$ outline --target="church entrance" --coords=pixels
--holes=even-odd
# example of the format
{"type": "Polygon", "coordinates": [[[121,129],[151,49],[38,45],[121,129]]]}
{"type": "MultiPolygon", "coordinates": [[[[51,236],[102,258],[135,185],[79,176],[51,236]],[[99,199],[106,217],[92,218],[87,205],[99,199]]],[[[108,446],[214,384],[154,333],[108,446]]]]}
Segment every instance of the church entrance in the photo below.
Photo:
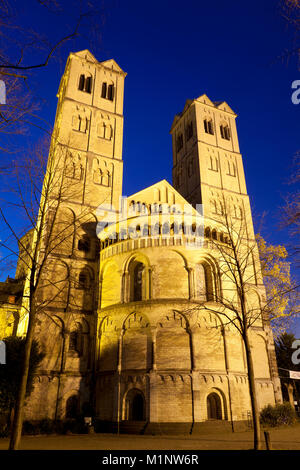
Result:
{"type": "Polygon", "coordinates": [[[125,419],[129,421],[145,421],[145,401],[144,396],[142,392],[136,389],[133,389],[128,392],[126,399],[126,403],[125,408],[126,414],[125,419]]]}
{"type": "Polygon", "coordinates": [[[222,418],[222,409],[221,400],[220,396],[216,393],[210,393],[207,398],[207,413],[208,419],[217,419],[221,420],[222,418]]]}

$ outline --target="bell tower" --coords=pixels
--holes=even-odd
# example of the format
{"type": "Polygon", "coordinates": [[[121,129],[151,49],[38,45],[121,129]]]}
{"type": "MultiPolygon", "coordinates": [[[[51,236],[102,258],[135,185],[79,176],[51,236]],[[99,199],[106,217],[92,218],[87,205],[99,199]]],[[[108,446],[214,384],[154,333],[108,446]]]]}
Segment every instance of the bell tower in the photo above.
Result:
{"type": "Polygon", "coordinates": [[[122,190],[123,165],[122,158],[124,81],[126,74],[113,59],[102,62],[98,62],[88,50],[70,53],[57,95],[58,103],[53,135],[59,144],[68,154],[66,171],[72,176],[82,179],[82,191],[76,195],[76,203],[90,206],[96,208],[100,203],[113,204],[117,209],[122,190]]]}
{"type": "Polygon", "coordinates": [[[236,125],[236,115],[226,102],[213,102],[204,94],[194,100],[187,100],[182,112],[175,116],[171,129],[173,154],[173,185],[192,205],[203,204],[204,218],[215,220],[222,210],[221,202],[223,197],[230,199],[237,218],[241,217],[243,213],[247,213],[248,218],[251,222],[248,234],[254,236],[253,231],[250,206],[246,186],[242,158],[240,153],[236,125]]]}

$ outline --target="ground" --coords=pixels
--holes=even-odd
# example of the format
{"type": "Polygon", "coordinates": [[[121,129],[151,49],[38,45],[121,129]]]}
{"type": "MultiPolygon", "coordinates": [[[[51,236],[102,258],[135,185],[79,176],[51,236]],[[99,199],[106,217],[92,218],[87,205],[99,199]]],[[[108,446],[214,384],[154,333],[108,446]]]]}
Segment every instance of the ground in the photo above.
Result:
{"type": "MultiPolygon", "coordinates": [[[[248,450],[253,448],[253,435],[251,431],[245,432],[211,434],[196,436],[154,436],[132,435],[99,434],[85,435],[77,435],[23,436],[21,442],[20,450],[248,450]]],[[[296,425],[269,429],[273,450],[300,450],[300,422],[296,425]]],[[[8,447],[9,440],[4,438],[0,440],[0,450],[6,450],[8,447]]],[[[263,441],[263,449],[266,445],[263,441]]]]}

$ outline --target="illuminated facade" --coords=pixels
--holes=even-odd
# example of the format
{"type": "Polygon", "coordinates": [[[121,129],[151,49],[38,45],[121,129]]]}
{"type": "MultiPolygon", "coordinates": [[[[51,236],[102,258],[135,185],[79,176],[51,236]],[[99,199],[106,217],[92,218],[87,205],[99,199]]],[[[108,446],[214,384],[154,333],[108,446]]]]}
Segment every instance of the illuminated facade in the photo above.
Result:
{"type": "MultiPolygon", "coordinates": [[[[119,423],[120,429],[134,432],[195,431],[209,420],[225,426],[246,421],[251,410],[244,348],[238,332],[217,313],[218,301],[228,287],[220,273],[220,256],[214,248],[214,243],[229,244],[218,220],[223,195],[232,201],[236,220],[246,219],[249,239],[254,238],[251,214],[235,122],[236,115],[226,103],[214,103],[205,95],[186,102],[183,112],[175,117],[171,130],[173,146],[173,186],[163,180],[129,197],[125,225],[112,224],[111,229],[117,234],[115,240],[104,236],[100,242],[96,235],[97,207],[102,204],[112,204],[117,210],[122,192],[122,157],[124,80],[126,75],[114,60],[98,62],[88,50],[70,55],[60,84],[54,134],[60,148],[60,155],[68,155],[68,163],[61,168],[74,191],[61,204],[59,221],[73,226],[66,243],[52,257],[52,275],[64,283],[59,296],[53,296],[45,316],[39,320],[35,334],[47,352],[35,382],[35,388],[26,406],[26,419],[70,419],[81,413],[94,415],[104,430],[119,423]],[[196,224],[196,204],[203,204],[204,222],[204,241],[201,233],[190,231],[196,224]],[[184,208],[189,203],[193,206],[188,223],[173,207],[184,208]]],[[[251,331],[255,372],[260,407],[281,400],[272,333],[268,323],[259,316],[251,331]]],[[[254,267],[252,301],[258,305],[265,302],[265,293],[258,266],[254,267]]],[[[51,287],[43,295],[51,300],[51,287]]]]}

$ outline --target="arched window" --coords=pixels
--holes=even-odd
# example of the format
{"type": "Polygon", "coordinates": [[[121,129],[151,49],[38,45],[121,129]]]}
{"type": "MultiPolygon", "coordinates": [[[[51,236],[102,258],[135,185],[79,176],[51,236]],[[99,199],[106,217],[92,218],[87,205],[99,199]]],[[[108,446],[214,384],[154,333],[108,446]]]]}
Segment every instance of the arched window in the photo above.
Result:
{"type": "Polygon", "coordinates": [[[83,236],[82,238],[78,240],[78,250],[87,253],[90,251],[90,238],[87,236],[83,236]]]}
{"type": "Polygon", "coordinates": [[[69,351],[78,353],[78,355],[82,355],[83,351],[83,341],[82,328],[80,324],[77,324],[77,328],[71,331],[69,337],[69,351]]]}
{"type": "Polygon", "coordinates": [[[178,235],[179,233],[179,226],[177,222],[175,222],[171,224],[171,235],[178,235]]]}
{"type": "Polygon", "coordinates": [[[212,269],[210,265],[209,264],[205,264],[204,267],[205,275],[206,295],[206,297],[207,301],[213,301],[215,296],[215,290],[214,279],[212,269]]]}
{"type": "Polygon", "coordinates": [[[217,419],[222,420],[222,408],[221,399],[220,397],[217,393],[213,392],[215,393],[210,393],[207,398],[207,415],[208,419],[217,419]]]}
{"type": "Polygon", "coordinates": [[[220,124],[220,129],[221,137],[226,140],[230,140],[230,130],[228,125],[226,124],[222,124],[221,126],[220,124]]]}
{"type": "Polygon", "coordinates": [[[213,301],[215,296],[214,295],[215,290],[213,273],[211,266],[206,262],[196,264],[195,269],[195,294],[197,299],[205,301],[213,301]]]}
{"type": "Polygon", "coordinates": [[[214,134],[213,125],[212,119],[205,119],[204,122],[204,128],[205,132],[212,135],[214,134]]]}
{"type": "Polygon", "coordinates": [[[109,100],[112,101],[114,100],[114,84],[111,84],[107,85],[107,82],[103,82],[102,85],[101,93],[101,97],[109,100]]]}
{"type": "Polygon", "coordinates": [[[206,279],[204,266],[201,264],[196,264],[195,269],[195,278],[196,276],[195,282],[195,286],[196,290],[195,295],[196,293],[196,299],[205,301],[207,300],[206,289],[206,279]]]}
{"type": "Polygon", "coordinates": [[[217,240],[217,232],[214,228],[212,231],[212,239],[217,240]]]}
{"type": "Polygon", "coordinates": [[[196,264],[195,269],[195,294],[197,299],[205,301],[214,301],[214,286],[213,275],[211,267],[208,263],[204,262],[205,263],[200,263],[196,264]]]}
{"type": "Polygon", "coordinates": [[[132,200],[129,205],[129,214],[132,215],[136,213],[136,205],[134,200],[132,200]]]}
{"type": "Polygon", "coordinates": [[[77,331],[72,331],[69,336],[69,351],[77,351],[78,333],[77,331]]]}
{"type": "Polygon", "coordinates": [[[149,234],[149,229],[148,224],[144,224],[142,228],[142,235],[143,237],[147,237],[149,234]]]}
{"type": "Polygon", "coordinates": [[[91,93],[92,83],[92,76],[91,78],[90,76],[86,78],[85,83],[85,92],[90,93],[91,93]]]}
{"type": "Polygon", "coordinates": [[[130,262],[128,268],[129,279],[130,281],[129,286],[128,299],[130,302],[143,300],[148,297],[147,291],[148,287],[148,273],[145,267],[144,262],[134,258],[130,262]]]}
{"type": "Polygon", "coordinates": [[[152,227],[151,235],[154,236],[158,236],[161,232],[161,227],[159,223],[157,223],[153,226],[152,227]]]}
{"type": "Polygon", "coordinates": [[[170,226],[168,222],[165,222],[162,227],[162,234],[167,235],[171,234],[170,233],[170,226]]]}
{"type": "Polygon", "coordinates": [[[132,421],[145,421],[145,400],[142,392],[136,389],[131,389],[128,393],[126,397],[125,412],[125,420],[132,421]]]}
{"type": "Polygon", "coordinates": [[[108,91],[107,98],[112,101],[113,101],[114,97],[114,85],[112,84],[111,83],[108,87],[108,91]]]}
{"type": "Polygon", "coordinates": [[[133,271],[133,296],[132,300],[135,301],[141,301],[142,299],[143,277],[144,265],[141,263],[137,263],[133,271]]]}
{"type": "Polygon", "coordinates": [[[81,92],[82,91],[84,90],[85,76],[82,74],[81,74],[79,79],[79,83],[78,88],[81,92]]]}
{"type": "Polygon", "coordinates": [[[209,227],[206,227],[205,230],[205,237],[207,238],[211,238],[211,231],[209,227]]]}
{"type": "Polygon", "coordinates": [[[101,96],[102,98],[106,98],[107,90],[107,83],[105,82],[102,83],[101,96]]]}
{"type": "Polygon", "coordinates": [[[92,77],[90,76],[85,77],[85,75],[83,74],[81,74],[79,80],[78,88],[80,91],[84,91],[88,93],[91,93],[92,85],[92,77]]]}

